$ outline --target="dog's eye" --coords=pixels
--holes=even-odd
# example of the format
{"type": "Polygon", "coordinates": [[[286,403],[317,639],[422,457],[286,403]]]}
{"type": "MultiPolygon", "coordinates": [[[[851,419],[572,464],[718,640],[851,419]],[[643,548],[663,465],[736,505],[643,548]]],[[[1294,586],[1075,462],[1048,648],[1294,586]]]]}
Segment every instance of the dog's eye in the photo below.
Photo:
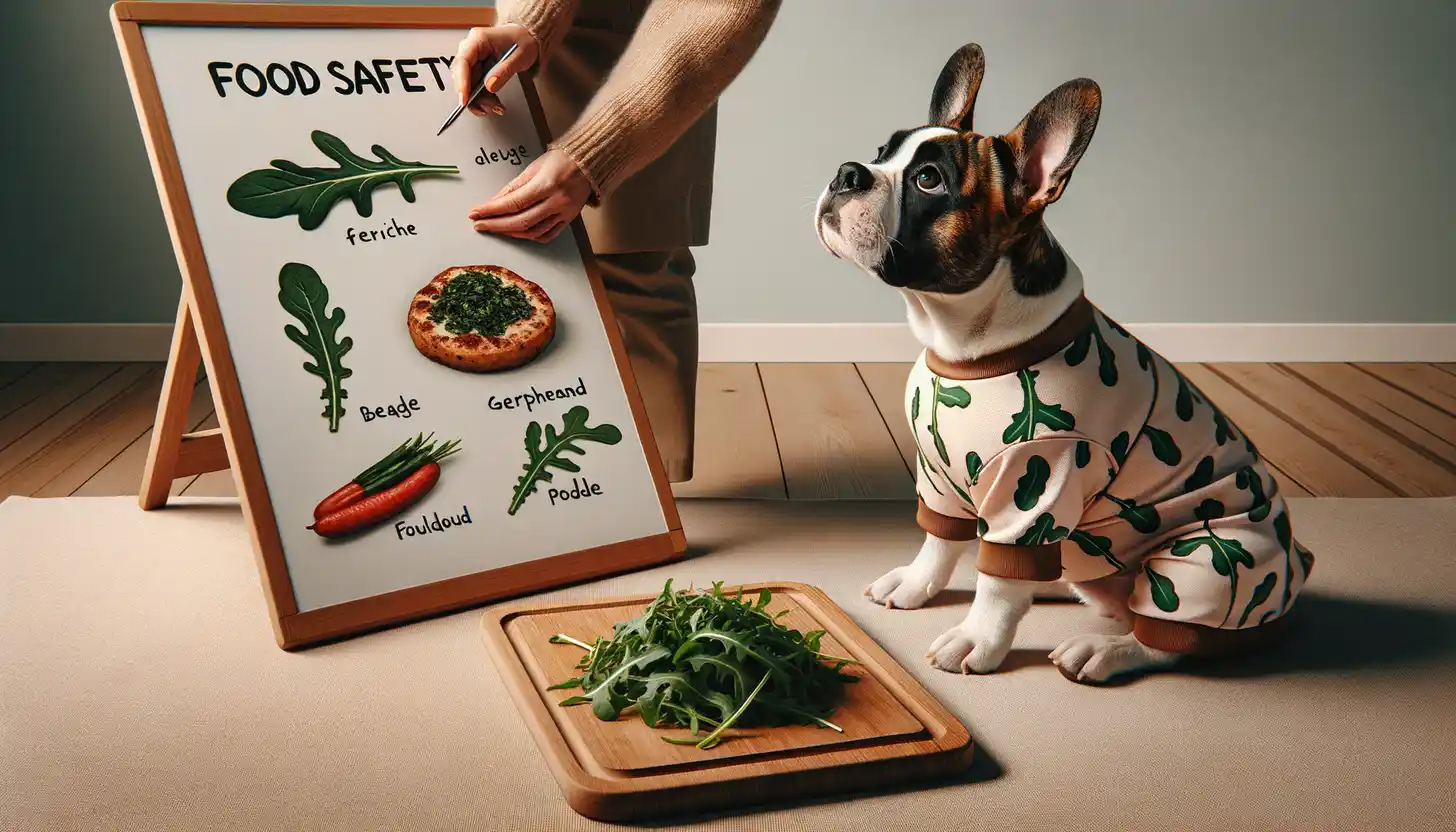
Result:
{"type": "Polygon", "coordinates": [[[918,171],[914,178],[915,185],[921,190],[928,193],[933,193],[941,189],[943,185],[943,181],[938,170],[932,166],[927,166],[918,171]]]}

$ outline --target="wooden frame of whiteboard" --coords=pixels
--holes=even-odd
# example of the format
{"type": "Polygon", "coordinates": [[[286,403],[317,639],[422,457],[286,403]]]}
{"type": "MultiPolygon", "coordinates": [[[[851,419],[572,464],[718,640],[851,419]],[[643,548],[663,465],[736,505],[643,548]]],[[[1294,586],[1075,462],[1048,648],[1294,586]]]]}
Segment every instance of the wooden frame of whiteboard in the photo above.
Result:
{"type": "MultiPolygon", "coordinates": [[[[304,612],[298,611],[276,520],[185,183],[140,26],[149,25],[322,28],[465,28],[493,24],[495,15],[491,8],[279,5],[265,4],[122,1],[112,5],[111,18],[184,284],[179,311],[140,496],[141,507],[146,511],[165,505],[173,478],[231,468],[248,524],[277,644],[290,650],[553,587],[678,559],[687,551],[682,524],[651,429],[581,218],[571,225],[624,387],[668,528],[664,533],[503,567],[304,612]],[[221,429],[184,435],[183,420],[199,361],[205,362],[221,429]]],[[[550,136],[532,79],[522,74],[520,80],[543,146],[550,136]]]]}

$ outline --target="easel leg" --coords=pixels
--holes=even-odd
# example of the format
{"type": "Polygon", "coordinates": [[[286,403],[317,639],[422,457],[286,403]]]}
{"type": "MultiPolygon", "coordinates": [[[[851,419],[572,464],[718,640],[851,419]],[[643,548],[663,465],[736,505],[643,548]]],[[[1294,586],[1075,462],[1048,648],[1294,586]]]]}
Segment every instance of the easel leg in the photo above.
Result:
{"type": "Polygon", "coordinates": [[[139,495],[142,510],[152,510],[166,504],[175,475],[190,401],[201,360],[200,346],[193,325],[186,289],[180,303],[162,391],[139,495]]]}

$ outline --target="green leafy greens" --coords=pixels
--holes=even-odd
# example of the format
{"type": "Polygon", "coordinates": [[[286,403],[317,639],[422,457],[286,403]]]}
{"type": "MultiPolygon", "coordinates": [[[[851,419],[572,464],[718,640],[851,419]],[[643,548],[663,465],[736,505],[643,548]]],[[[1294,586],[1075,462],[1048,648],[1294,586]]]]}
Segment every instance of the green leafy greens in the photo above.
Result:
{"type": "Polygon", "coordinates": [[[506,283],[497,275],[482,271],[470,270],[458,274],[448,282],[433,303],[429,317],[453,334],[476,333],[485,336],[500,337],[514,323],[530,316],[534,309],[524,290],[520,286],[506,283]]]}
{"type": "Polygon", "coordinates": [[[562,431],[558,432],[554,425],[545,425],[544,432],[541,423],[534,421],[528,425],[525,437],[525,446],[528,453],[528,461],[523,467],[524,473],[518,481],[508,511],[508,515],[514,515],[528,496],[536,491],[540,482],[552,482],[554,477],[548,468],[555,468],[577,474],[582,470],[576,462],[563,454],[570,453],[584,456],[585,450],[577,443],[590,442],[613,446],[622,440],[622,433],[616,426],[609,424],[587,427],[589,412],[585,406],[577,405],[564,414],[562,431]]]}
{"type": "Polygon", "coordinates": [[[327,313],[328,290],[315,270],[305,264],[287,263],[280,270],[278,299],[283,308],[304,324],[304,331],[290,323],[283,328],[287,337],[311,355],[315,363],[304,362],[303,366],[306,371],[321,378],[325,382],[321,397],[326,403],[321,415],[329,420],[329,432],[337,432],[340,420],[345,411],[342,402],[348,395],[341,382],[353,373],[340,362],[353,346],[351,337],[338,338],[338,330],[346,318],[344,311],[336,306],[331,314],[327,313]]]}
{"type": "Polygon", "coordinates": [[[316,129],[310,136],[316,147],[340,166],[335,168],[305,167],[286,160],[272,160],[273,167],[249,171],[232,183],[226,196],[229,205],[239,212],[259,218],[274,219],[297,214],[301,229],[310,230],[318,229],[335,203],[346,198],[351,199],[360,217],[372,216],[372,191],[382,184],[395,183],[406,202],[414,203],[413,180],[425,176],[458,175],[458,167],[401,160],[379,145],[370,148],[379,160],[366,159],[352,152],[341,139],[316,129]]]}
{"type": "Polygon", "coordinates": [[[842,670],[854,660],[822,654],[822,629],[803,633],[786,627],[777,620],[788,612],[768,613],[773,594],[764,588],[755,599],[723,593],[721,581],[713,584],[711,590],[673,590],[671,580],[637,618],[614,625],[611,638],[597,638],[591,645],[563,633],[551,637],[551,643],[574,645],[586,651],[575,667],[581,674],[550,687],[583,691],[558,703],[562,706],[589,704],[599,720],[610,721],[627,711],[635,711],[648,726],[687,728],[691,737],[661,737],[666,742],[710,749],[721,742],[728,728],[813,724],[843,732],[828,719],[837,708],[844,683],[858,680],[842,670]],[[700,736],[704,724],[714,730],[700,736]]]}

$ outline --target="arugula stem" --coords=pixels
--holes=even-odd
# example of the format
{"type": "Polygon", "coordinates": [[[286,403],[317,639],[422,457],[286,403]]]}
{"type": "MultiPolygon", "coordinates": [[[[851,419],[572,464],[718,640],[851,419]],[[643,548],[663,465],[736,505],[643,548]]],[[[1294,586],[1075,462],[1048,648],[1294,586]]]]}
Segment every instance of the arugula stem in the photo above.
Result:
{"type": "Polygon", "coordinates": [[[592,646],[564,634],[557,634],[550,637],[550,643],[563,644],[572,644],[590,652],[594,649],[592,646]]]}
{"type": "Polygon", "coordinates": [[[727,719],[697,745],[699,749],[707,750],[717,745],[724,731],[736,723],[761,691],[767,682],[770,674],[765,673],[758,684],[738,709],[727,719]]]}

